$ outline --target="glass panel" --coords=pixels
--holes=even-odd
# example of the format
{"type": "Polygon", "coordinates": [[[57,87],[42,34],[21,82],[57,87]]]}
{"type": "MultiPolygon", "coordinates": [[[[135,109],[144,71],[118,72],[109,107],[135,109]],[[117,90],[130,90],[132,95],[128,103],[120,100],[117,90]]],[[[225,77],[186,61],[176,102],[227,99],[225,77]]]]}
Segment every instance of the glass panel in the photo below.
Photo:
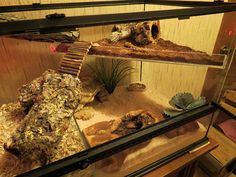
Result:
{"type": "Polygon", "coordinates": [[[80,8],[62,9],[40,10],[36,11],[29,11],[5,13],[0,16],[2,21],[5,17],[6,20],[4,21],[14,21],[27,20],[40,19],[44,19],[47,15],[51,14],[55,14],[55,13],[59,14],[63,14],[67,17],[80,16],[90,15],[107,14],[119,13],[130,12],[139,12],[143,10],[143,5],[128,5],[124,6],[114,6],[96,7],[96,11],[93,7],[84,8],[80,8]]]}
{"type": "MultiPolygon", "coordinates": [[[[65,14],[66,17],[77,16],[89,15],[108,14],[121,13],[128,12],[126,13],[137,12],[141,12],[145,9],[144,4],[140,3],[135,4],[127,3],[122,3],[124,4],[116,5],[112,6],[112,5],[105,6],[90,7],[85,5],[85,7],[81,7],[81,5],[75,4],[74,6],[75,8],[67,8],[44,10],[26,11],[28,10],[17,12],[8,12],[1,14],[0,15],[0,22],[3,21],[18,21],[22,20],[41,19],[46,17],[46,15],[51,14],[65,14]],[[81,8],[76,8],[77,7],[75,6],[79,7],[81,8]]],[[[43,1],[41,0],[37,0],[33,2],[31,1],[30,3],[26,2],[21,2],[14,0],[15,1],[7,2],[0,2],[0,6],[21,5],[30,5],[34,2],[34,7],[37,7],[37,4],[40,4],[45,5],[55,3],[55,4],[60,3],[82,3],[86,2],[91,3],[91,1],[72,1],[68,2],[62,1],[55,1],[51,2],[47,0],[43,1]]],[[[152,6],[161,8],[161,10],[171,10],[183,8],[188,8],[186,7],[164,6],[146,5],[146,7],[150,10],[155,10],[155,8],[151,9],[152,6]]],[[[107,2],[105,1],[98,1],[101,2],[107,2]]],[[[115,4],[119,1],[114,1],[117,2],[113,4],[115,4]]],[[[73,5],[69,6],[72,7],[73,5]]],[[[96,1],[93,2],[96,3],[96,1]]]]}
{"type": "MultiPolygon", "coordinates": [[[[27,136],[27,132],[19,132],[18,126],[24,126],[23,123],[26,118],[25,114],[19,104],[15,103],[11,103],[9,104],[5,104],[0,107],[0,128],[2,135],[0,139],[1,146],[0,153],[0,174],[7,176],[14,176],[23,173],[41,166],[64,158],[84,150],[87,149],[82,139],[82,135],[77,126],[74,119],[71,119],[69,127],[66,130],[60,137],[58,143],[53,140],[49,140],[51,145],[47,147],[43,147],[43,142],[47,143],[47,135],[50,138],[59,138],[55,135],[50,135],[50,131],[43,134],[38,133],[39,139],[35,134],[32,141],[35,144],[31,144],[28,142],[28,138],[23,138],[22,135],[27,136]],[[24,154],[23,156],[18,154],[17,155],[17,151],[24,154]],[[24,145],[21,141],[25,141],[26,147],[24,145]],[[16,134],[18,129],[19,138],[16,134]],[[45,148],[49,151],[44,153],[45,148]],[[33,157],[39,155],[39,153],[43,156],[33,157]],[[13,135],[17,139],[12,139],[13,135]]],[[[44,129],[39,125],[41,127],[35,127],[35,131],[44,129]]],[[[28,132],[34,133],[29,130],[28,132]]],[[[51,121],[51,119],[48,120],[51,121]]]]}
{"type": "MultiPolygon", "coordinates": [[[[184,125],[152,139],[135,146],[127,149],[95,163],[95,166],[93,174],[97,177],[106,175],[119,176],[124,176],[134,172],[154,162],[156,162],[165,157],[170,157],[173,153],[183,149],[188,146],[198,141],[203,139],[206,135],[207,130],[210,124],[211,119],[212,115],[207,115],[197,120],[184,125]]],[[[109,141],[109,137],[117,137],[115,131],[111,131],[114,125],[114,123],[108,127],[106,122],[104,121],[99,124],[98,123],[90,126],[84,129],[86,139],[88,143],[92,147],[105,142],[109,141]],[[95,141],[97,140],[103,140],[101,141],[95,141]]],[[[119,131],[125,134],[127,127],[126,127],[119,131]]],[[[77,172],[73,172],[74,176],[77,172]]]]}
{"type": "MultiPolygon", "coordinates": [[[[214,127],[216,127],[218,131],[219,131],[234,142],[236,142],[236,135],[235,137],[236,128],[235,130],[236,121],[235,117],[232,117],[236,115],[231,111],[231,115],[224,113],[226,112],[221,111],[217,114],[216,119],[214,122],[214,127]]],[[[228,112],[227,108],[226,106],[226,109],[228,112]]],[[[225,105],[221,105],[224,106],[225,108],[225,105]]]]}
{"type": "MultiPolygon", "coordinates": [[[[210,102],[215,98],[219,98],[228,70],[232,65],[230,57],[215,48],[219,31],[220,31],[223,14],[218,14],[190,18],[184,20],[174,19],[131,24],[111,25],[86,28],[81,28],[74,38],[73,32],[63,38],[48,34],[37,40],[31,34],[23,40],[20,36],[0,37],[0,52],[2,56],[0,68],[0,103],[4,105],[0,106],[0,131],[4,133],[0,138],[0,175],[10,176],[23,173],[37,167],[46,165],[98,145],[138,131],[153,124],[160,123],[168,119],[174,119],[178,116],[210,102]],[[33,80],[40,76],[47,69],[63,69],[68,72],[69,67],[75,76],[79,73],[80,82],[70,75],[54,75],[52,83],[48,83],[50,77],[46,76],[40,79],[33,80]],[[49,87],[55,84],[54,79],[60,83],[65,77],[70,77],[72,83],[78,81],[78,87],[71,87],[70,82],[67,80],[57,85],[57,89],[49,87]],[[87,50],[83,45],[78,45],[78,41],[94,41],[93,46],[87,50]],[[19,86],[22,93],[32,95],[32,100],[22,101],[18,90],[19,86]],[[128,31],[128,37],[121,38],[117,41],[112,41],[114,34],[123,35],[128,31]],[[52,101],[63,99],[66,94],[66,99],[59,106],[52,101]],[[33,135],[26,135],[27,127],[31,127],[33,131],[29,130],[33,135]],[[47,100],[47,105],[40,104],[43,99],[47,100]],[[77,103],[75,107],[70,105],[73,100],[77,103]],[[26,84],[31,82],[33,87],[28,88],[26,84]],[[77,89],[79,90],[78,98],[74,95],[77,89]],[[50,99],[54,94],[58,96],[57,99],[50,99]],[[16,144],[14,149],[12,143],[8,145],[9,140],[16,144]],[[39,137],[38,147],[34,142],[39,137]],[[71,114],[66,116],[67,108],[71,114]],[[50,91],[45,95],[42,90],[50,91]],[[38,120],[45,123],[39,123],[33,120],[38,120]],[[25,137],[29,137],[24,144],[25,137]],[[40,92],[36,86],[40,86],[40,92]],[[41,128],[47,130],[42,132],[41,128]],[[38,116],[38,112],[43,114],[38,116]],[[53,144],[48,145],[48,141],[53,144]],[[40,155],[36,155],[38,150],[40,155]],[[41,110],[37,110],[38,106],[41,110]]],[[[100,176],[108,174],[112,176],[123,176],[142,168],[147,165],[164,158],[204,138],[211,123],[212,115],[208,115],[152,139],[130,148],[90,165],[87,169],[73,172],[67,175],[82,176],[100,176]]],[[[70,9],[12,13],[30,19],[43,18],[50,13],[64,13],[69,16],[132,12],[143,11],[144,5],[128,5],[128,6],[70,9]]],[[[173,9],[183,7],[157,6],[146,5],[145,11],[173,9]]]]}
{"type": "Polygon", "coordinates": [[[214,126],[222,133],[227,137],[233,141],[236,142],[235,132],[236,130],[235,126],[236,124],[235,115],[236,117],[236,93],[235,88],[236,90],[235,79],[235,64],[236,58],[235,49],[236,51],[235,44],[235,37],[230,40],[230,42],[228,41],[231,45],[228,45],[229,55],[230,59],[229,61],[227,70],[225,72],[225,78],[222,85],[219,90],[219,96],[217,101],[218,103],[227,113],[220,111],[219,112],[215,117],[214,126]]]}

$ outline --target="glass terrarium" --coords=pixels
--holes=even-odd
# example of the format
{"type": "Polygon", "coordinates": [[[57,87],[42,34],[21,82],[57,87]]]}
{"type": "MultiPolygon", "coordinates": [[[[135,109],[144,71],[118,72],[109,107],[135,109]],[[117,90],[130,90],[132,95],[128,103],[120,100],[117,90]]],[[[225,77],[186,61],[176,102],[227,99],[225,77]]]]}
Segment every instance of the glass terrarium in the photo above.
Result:
{"type": "MultiPolygon", "coordinates": [[[[1,60],[0,71],[0,105],[0,128],[3,135],[0,139],[0,174],[6,176],[58,176],[62,175],[75,176],[141,176],[162,165],[208,142],[207,133],[212,122],[216,106],[211,104],[212,101],[218,102],[227,71],[231,63],[231,56],[223,49],[219,50],[219,35],[222,30],[221,25],[224,20],[224,13],[235,10],[235,3],[211,2],[127,1],[61,2],[37,2],[19,5],[18,1],[11,4],[1,4],[0,9],[1,60]]],[[[223,37],[232,37],[224,32],[223,37]]]]}
{"type": "Polygon", "coordinates": [[[234,70],[235,64],[235,57],[236,59],[235,52],[235,35],[230,41],[228,49],[228,52],[230,56],[230,62],[228,68],[225,72],[225,78],[222,85],[220,89],[220,93],[218,99],[218,101],[216,105],[219,109],[219,110],[215,116],[215,120],[213,126],[216,128],[235,143],[236,141],[235,133],[236,129],[235,124],[236,126],[235,115],[236,117],[235,101],[235,97],[236,93],[235,88],[236,90],[235,83],[235,68],[234,70]]]}

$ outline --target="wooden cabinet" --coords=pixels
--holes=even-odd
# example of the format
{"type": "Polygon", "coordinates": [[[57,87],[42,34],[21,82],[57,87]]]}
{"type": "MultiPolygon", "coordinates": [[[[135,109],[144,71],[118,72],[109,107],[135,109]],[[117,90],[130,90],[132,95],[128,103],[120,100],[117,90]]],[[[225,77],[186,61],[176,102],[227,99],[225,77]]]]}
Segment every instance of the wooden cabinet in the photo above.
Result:
{"type": "Polygon", "coordinates": [[[224,177],[229,176],[232,172],[233,168],[236,164],[236,143],[235,143],[229,139],[216,129],[217,128],[212,127],[209,132],[209,137],[214,138],[218,145],[219,144],[218,148],[215,149],[210,152],[200,159],[200,166],[207,172],[209,176],[216,177],[224,177]]]}
{"type": "Polygon", "coordinates": [[[202,156],[216,148],[218,145],[214,139],[210,138],[208,143],[176,159],[165,165],[164,165],[157,169],[144,176],[147,177],[160,177],[164,176],[169,177],[193,177],[196,167],[198,163],[199,158],[203,157],[202,156]]]}

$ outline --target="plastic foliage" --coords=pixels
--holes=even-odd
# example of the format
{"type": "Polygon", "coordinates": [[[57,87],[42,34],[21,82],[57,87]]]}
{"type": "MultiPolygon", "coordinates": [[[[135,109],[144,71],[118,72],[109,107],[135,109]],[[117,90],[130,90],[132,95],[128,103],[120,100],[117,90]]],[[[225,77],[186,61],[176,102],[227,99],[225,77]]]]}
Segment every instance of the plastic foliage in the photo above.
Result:
{"type": "Polygon", "coordinates": [[[132,73],[135,69],[127,64],[129,63],[129,62],[125,60],[115,60],[113,59],[111,64],[110,64],[106,62],[102,59],[98,59],[94,67],[90,65],[88,65],[92,70],[95,74],[96,79],[102,84],[109,94],[113,93],[113,92],[117,86],[124,78],[132,73]]]}
{"type": "Polygon", "coordinates": [[[171,108],[167,108],[164,110],[164,114],[170,117],[174,117],[185,112],[190,110],[201,106],[205,104],[206,102],[206,98],[204,97],[199,97],[195,99],[191,93],[177,93],[176,95],[172,97],[172,98],[169,102],[169,103],[172,107],[171,108]]]}

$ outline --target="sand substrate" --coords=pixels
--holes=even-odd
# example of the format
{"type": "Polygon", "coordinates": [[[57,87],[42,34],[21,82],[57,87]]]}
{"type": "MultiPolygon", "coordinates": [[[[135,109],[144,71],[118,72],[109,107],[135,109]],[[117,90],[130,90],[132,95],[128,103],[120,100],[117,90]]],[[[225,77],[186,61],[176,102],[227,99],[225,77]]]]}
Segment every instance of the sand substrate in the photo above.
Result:
{"type": "MultiPolygon", "coordinates": [[[[94,103],[93,105],[89,105],[94,109],[90,109],[89,113],[92,119],[85,121],[76,119],[79,126],[81,130],[82,130],[96,123],[103,121],[108,121],[116,119],[121,117],[130,111],[141,109],[152,112],[156,116],[163,120],[164,119],[161,114],[164,108],[160,103],[167,103],[167,99],[163,97],[159,96],[159,100],[157,96],[153,97],[152,92],[148,90],[144,92],[133,92],[127,91],[126,87],[117,87],[114,93],[108,97],[108,101],[101,103],[94,103]]],[[[129,154],[127,156],[123,164],[119,170],[115,172],[111,172],[108,176],[116,177],[124,176],[145,166],[189,145],[204,137],[206,132],[205,128],[202,124],[198,122],[199,127],[197,130],[190,132],[184,134],[170,139],[164,135],[153,138],[147,146],[129,154]]],[[[107,172],[101,170],[96,168],[95,174],[100,177],[108,175],[107,172]]]]}

